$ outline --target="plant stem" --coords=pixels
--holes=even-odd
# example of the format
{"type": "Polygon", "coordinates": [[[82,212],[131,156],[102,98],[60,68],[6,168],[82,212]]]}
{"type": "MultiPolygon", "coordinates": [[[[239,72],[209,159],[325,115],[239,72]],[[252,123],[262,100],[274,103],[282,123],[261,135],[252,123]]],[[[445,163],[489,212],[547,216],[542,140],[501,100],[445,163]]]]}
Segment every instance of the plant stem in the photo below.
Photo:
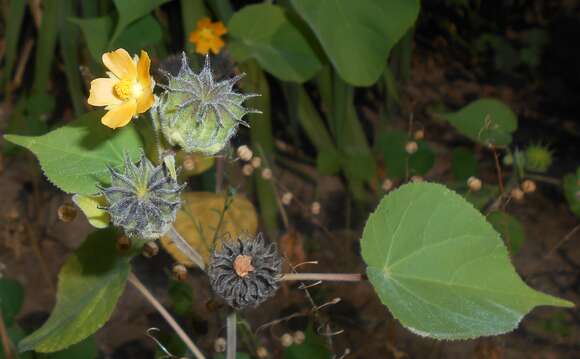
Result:
{"type": "Polygon", "coordinates": [[[227,322],[227,332],[226,353],[226,359],[236,359],[237,347],[237,316],[235,311],[232,311],[227,317],[226,324],[227,322]]]}
{"type": "Polygon", "coordinates": [[[166,309],[162,305],[143,284],[133,273],[129,273],[128,280],[145,298],[161,315],[166,321],[174,330],[180,338],[197,359],[205,359],[205,357],[201,351],[197,347],[187,335],[181,327],[166,309]]]}
{"type": "Polygon", "coordinates": [[[366,280],[366,276],[358,273],[286,273],[281,277],[280,281],[331,281],[352,282],[356,282],[366,280]]]}
{"type": "Polygon", "coordinates": [[[13,359],[14,357],[13,358],[12,344],[8,335],[4,320],[2,314],[1,310],[0,313],[0,342],[2,345],[5,357],[8,359],[13,359]]]}
{"type": "Polygon", "coordinates": [[[193,263],[203,270],[205,270],[205,263],[202,256],[193,248],[189,245],[185,239],[179,234],[172,225],[170,229],[167,233],[171,240],[181,252],[187,256],[193,263]]]}

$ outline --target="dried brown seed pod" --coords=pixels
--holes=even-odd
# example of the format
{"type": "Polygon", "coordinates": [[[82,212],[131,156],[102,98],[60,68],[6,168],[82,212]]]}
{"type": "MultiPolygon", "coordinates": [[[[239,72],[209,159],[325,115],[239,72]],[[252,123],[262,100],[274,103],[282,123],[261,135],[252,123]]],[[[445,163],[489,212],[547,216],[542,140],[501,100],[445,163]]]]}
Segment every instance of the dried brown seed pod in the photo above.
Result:
{"type": "Polygon", "coordinates": [[[534,181],[527,179],[529,180],[524,180],[521,184],[521,188],[524,193],[532,193],[536,191],[537,187],[536,188],[536,184],[534,181]]]}
{"type": "Polygon", "coordinates": [[[184,265],[180,264],[177,264],[173,266],[172,271],[174,279],[178,281],[184,281],[187,277],[187,269],[184,265]]]}
{"type": "Polygon", "coordinates": [[[72,204],[70,203],[65,203],[58,207],[57,214],[60,221],[67,223],[73,221],[76,217],[78,212],[77,208],[72,204]]]}
{"type": "Polygon", "coordinates": [[[236,240],[224,241],[222,250],[212,252],[208,272],[210,283],[213,290],[231,306],[237,309],[248,307],[255,307],[273,295],[279,287],[279,279],[281,271],[282,260],[278,252],[276,244],[266,242],[260,233],[254,238],[240,238],[236,240]]]}

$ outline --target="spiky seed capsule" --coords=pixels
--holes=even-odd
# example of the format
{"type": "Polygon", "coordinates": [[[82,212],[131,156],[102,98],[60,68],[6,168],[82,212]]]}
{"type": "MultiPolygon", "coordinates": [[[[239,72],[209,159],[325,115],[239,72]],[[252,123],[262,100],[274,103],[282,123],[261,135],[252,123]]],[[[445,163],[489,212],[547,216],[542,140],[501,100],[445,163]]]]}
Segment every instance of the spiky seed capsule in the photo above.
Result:
{"type": "Polygon", "coordinates": [[[252,159],[251,164],[254,168],[259,168],[261,166],[261,162],[262,162],[260,157],[257,156],[252,159]]]}
{"type": "Polygon", "coordinates": [[[392,189],[394,184],[393,183],[390,179],[385,179],[382,184],[382,188],[383,190],[388,192],[389,191],[392,189]]]}
{"type": "Polygon", "coordinates": [[[131,247],[132,243],[130,238],[124,235],[119,237],[118,236],[116,243],[117,249],[122,252],[124,252],[128,251],[131,247]]]}
{"type": "Polygon", "coordinates": [[[275,244],[266,242],[260,233],[256,238],[239,238],[235,240],[228,240],[223,242],[223,248],[218,251],[214,251],[211,256],[208,272],[211,286],[215,293],[225,300],[232,308],[241,309],[248,307],[255,307],[273,295],[279,287],[279,283],[282,261],[275,244]]]}
{"type": "Polygon", "coordinates": [[[143,246],[142,255],[147,258],[150,258],[158,254],[159,250],[159,246],[154,242],[156,241],[149,241],[143,246]]]}
{"type": "Polygon", "coordinates": [[[67,223],[73,221],[76,217],[78,212],[75,206],[70,203],[65,203],[58,207],[57,214],[60,221],[67,223]]]}
{"type": "Polygon", "coordinates": [[[204,67],[199,74],[194,73],[188,63],[185,53],[183,53],[181,68],[176,76],[166,73],[168,80],[168,85],[160,85],[166,89],[153,109],[154,115],[159,118],[161,130],[168,143],[172,145],[178,145],[187,152],[199,152],[209,155],[215,154],[223,149],[237,130],[238,124],[249,125],[241,119],[248,113],[260,111],[245,108],[242,103],[247,99],[258,95],[250,94],[241,94],[233,91],[233,85],[242,78],[243,74],[224,81],[215,81],[212,74],[209,56],[206,56],[204,67]]]}
{"type": "Polygon", "coordinates": [[[522,201],[524,198],[524,192],[519,188],[515,188],[511,190],[510,194],[513,199],[518,202],[522,201]]]}
{"type": "Polygon", "coordinates": [[[242,168],[242,172],[245,176],[249,176],[252,175],[253,171],[254,171],[254,167],[253,166],[249,164],[245,164],[242,168]]]}
{"type": "Polygon", "coordinates": [[[253,156],[253,152],[245,145],[241,145],[243,146],[238,147],[237,152],[238,157],[245,161],[249,161],[251,160],[253,156]]]}
{"type": "Polygon", "coordinates": [[[546,172],[552,163],[553,159],[552,152],[549,148],[541,145],[531,145],[525,149],[525,168],[530,171],[539,172],[546,172]]]}
{"type": "Polygon", "coordinates": [[[284,333],[280,338],[282,346],[284,347],[288,347],[292,345],[293,343],[293,336],[289,333],[284,333]]]}
{"type": "Polygon", "coordinates": [[[259,359],[263,359],[267,358],[269,354],[267,349],[265,347],[261,346],[259,346],[256,350],[256,355],[259,359]]]}
{"type": "Polygon", "coordinates": [[[186,184],[180,185],[171,177],[164,165],[155,166],[142,154],[137,164],[133,163],[127,154],[125,157],[124,165],[121,171],[110,168],[112,179],[110,188],[100,188],[108,203],[106,209],[111,217],[111,222],[115,225],[123,228],[127,236],[147,240],[154,240],[166,233],[175,220],[176,214],[181,205],[180,194],[186,184]]]}
{"type": "Polygon", "coordinates": [[[303,331],[297,331],[293,333],[293,342],[298,345],[303,343],[305,339],[305,335],[303,331]]]}
{"type": "Polygon", "coordinates": [[[226,349],[226,342],[225,338],[221,337],[219,337],[215,340],[214,345],[214,350],[219,353],[224,352],[226,349]]]}

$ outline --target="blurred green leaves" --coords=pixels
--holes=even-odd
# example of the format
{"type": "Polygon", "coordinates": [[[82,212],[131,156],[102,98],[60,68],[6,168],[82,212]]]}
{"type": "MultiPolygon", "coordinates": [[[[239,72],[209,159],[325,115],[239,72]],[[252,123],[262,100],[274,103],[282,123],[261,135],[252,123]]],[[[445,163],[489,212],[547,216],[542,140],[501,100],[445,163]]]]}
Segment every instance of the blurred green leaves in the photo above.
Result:
{"type": "Polygon", "coordinates": [[[382,156],[387,172],[388,178],[395,179],[407,178],[416,175],[424,176],[433,166],[435,160],[435,156],[427,143],[423,140],[415,141],[417,144],[417,151],[411,155],[406,151],[405,147],[409,140],[409,135],[401,131],[394,130],[381,133],[377,138],[375,144],[375,149],[382,156]]]}
{"type": "Polygon", "coordinates": [[[326,0],[315,1],[309,0],[291,0],[293,7],[308,24],[320,42],[330,61],[343,79],[351,85],[360,86],[369,86],[376,82],[383,72],[390,50],[413,25],[419,13],[420,5],[418,0],[384,0],[380,1],[370,0],[336,0],[332,1],[326,0]]]}
{"type": "Polygon", "coordinates": [[[249,58],[255,58],[263,69],[280,79],[284,81],[304,82],[312,78],[321,66],[316,54],[307,41],[300,32],[288,19],[284,9],[278,6],[269,4],[259,4],[244,7],[233,15],[228,25],[231,38],[229,49],[233,57],[238,61],[242,62],[249,58]]]}

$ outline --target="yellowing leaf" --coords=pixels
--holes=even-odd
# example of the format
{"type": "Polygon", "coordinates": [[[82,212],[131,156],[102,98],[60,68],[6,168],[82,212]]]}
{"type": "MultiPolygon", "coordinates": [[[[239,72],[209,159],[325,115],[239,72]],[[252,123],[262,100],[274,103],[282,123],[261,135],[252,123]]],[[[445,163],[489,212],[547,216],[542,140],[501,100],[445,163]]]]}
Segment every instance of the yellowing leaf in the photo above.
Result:
{"type": "MultiPolygon", "coordinates": [[[[182,195],[183,203],[182,209],[178,212],[174,227],[192,247],[199,252],[206,262],[209,257],[211,246],[224,209],[226,195],[207,192],[190,192],[182,195]]],[[[241,195],[236,195],[231,201],[222,221],[217,238],[219,239],[228,233],[233,239],[245,232],[252,236],[256,234],[258,224],[256,211],[252,203],[241,195]]],[[[168,237],[161,237],[161,243],[165,250],[171,254],[177,262],[192,268],[193,263],[182,253],[168,237]]]]}
{"type": "Polygon", "coordinates": [[[100,208],[107,206],[106,199],[102,196],[87,196],[79,194],[75,194],[72,198],[73,202],[80,208],[85,215],[90,224],[94,227],[100,229],[108,227],[110,221],[110,217],[106,210],[100,208]]]}

